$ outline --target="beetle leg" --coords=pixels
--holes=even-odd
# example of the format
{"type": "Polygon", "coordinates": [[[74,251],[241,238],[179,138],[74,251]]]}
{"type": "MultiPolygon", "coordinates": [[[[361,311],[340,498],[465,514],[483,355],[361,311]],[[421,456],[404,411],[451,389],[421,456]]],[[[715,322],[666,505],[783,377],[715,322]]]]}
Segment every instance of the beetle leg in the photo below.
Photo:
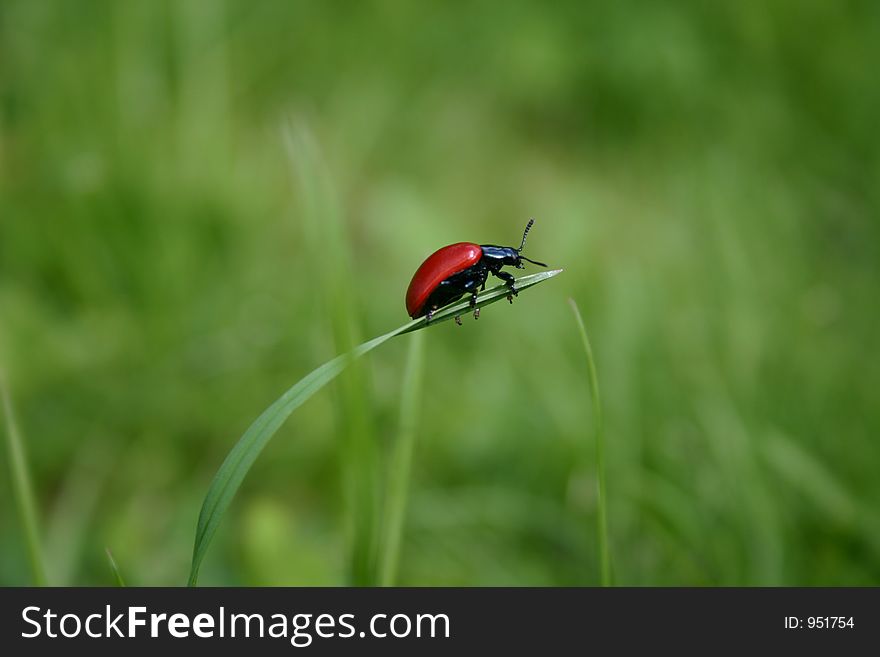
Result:
{"type": "Polygon", "coordinates": [[[475,289],[471,294],[470,306],[473,310],[474,314],[474,320],[478,319],[480,314],[480,309],[476,307],[477,297],[477,290],[475,289]]]}
{"type": "Polygon", "coordinates": [[[502,279],[507,285],[510,291],[507,297],[508,300],[512,305],[513,297],[518,295],[518,291],[515,286],[515,278],[510,273],[498,270],[500,271],[493,272],[497,277],[502,279]]]}
{"type": "Polygon", "coordinates": [[[426,314],[426,325],[430,323],[433,316],[433,310],[429,309],[426,314]]]}
{"type": "Polygon", "coordinates": [[[462,324],[460,315],[456,315],[455,318],[454,318],[457,325],[461,326],[462,324]]]}

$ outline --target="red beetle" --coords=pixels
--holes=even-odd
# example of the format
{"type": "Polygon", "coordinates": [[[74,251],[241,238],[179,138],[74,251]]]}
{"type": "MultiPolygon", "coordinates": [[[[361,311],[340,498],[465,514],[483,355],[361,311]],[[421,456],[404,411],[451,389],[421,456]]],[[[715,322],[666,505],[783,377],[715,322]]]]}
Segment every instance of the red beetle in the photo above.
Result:
{"type": "MultiPolygon", "coordinates": [[[[479,310],[476,306],[478,291],[484,290],[489,272],[505,281],[511,291],[507,298],[512,304],[512,297],[517,295],[514,278],[509,272],[501,271],[503,266],[512,266],[519,269],[524,268],[523,260],[544,267],[548,265],[527,258],[521,255],[528,233],[535,220],[530,219],[525,229],[520,247],[518,248],[462,242],[443,247],[428,257],[416,271],[406,292],[406,306],[408,314],[414,319],[426,315],[429,323],[434,311],[459,299],[466,294],[471,294],[470,306],[474,309],[474,319],[479,318],[479,310]]],[[[461,325],[460,316],[455,316],[456,322],[461,325]]]]}

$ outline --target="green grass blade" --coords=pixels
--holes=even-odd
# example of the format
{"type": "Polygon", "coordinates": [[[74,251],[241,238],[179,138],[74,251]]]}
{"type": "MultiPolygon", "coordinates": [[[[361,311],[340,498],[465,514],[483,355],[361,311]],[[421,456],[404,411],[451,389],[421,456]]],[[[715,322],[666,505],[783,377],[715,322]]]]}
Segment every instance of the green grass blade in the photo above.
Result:
{"type": "Polygon", "coordinates": [[[47,582],[39,536],[39,525],[24,444],[16,424],[10,396],[2,371],[0,371],[0,395],[2,399],[6,440],[14,496],[19,519],[24,537],[33,583],[38,586],[45,586],[47,582]]]}
{"type": "MultiPolygon", "coordinates": [[[[258,456],[271,438],[293,411],[331,381],[355,359],[367,353],[395,336],[425,328],[428,324],[423,317],[411,321],[383,335],[362,344],[349,353],[341,355],[317,368],[290,388],[255,420],[228,454],[212,481],[202,506],[197,525],[192,562],[188,585],[193,586],[197,584],[200,567],[210,543],[225,513],[244,478],[258,456]]],[[[438,311],[432,319],[430,326],[452,319],[455,315],[468,313],[470,302],[461,302],[438,311]]],[[[503,283],[482,293],[476,305],[483,307],[507,298],[507,287],[503,283]]],[[[563,270],[553,270],[523,277],[515,282],[520,292],[558,274],[563,270]]]]}
{"type": "Polygon", "coordinates": [[[403,379],[398,437],[394,446],[388,473],[388,485],[385,502],[383,550],[380,572],[380,585],[385,586],[393,586],[396,575],[405,514],[406,510],[411,467],[415,442],[419,402],[420,402],[424,353],[422,334],[417,333],[410,337],[410,347],[403,379]]]}
{"type": "Polygon", "coordinates": [[[368,352],[408,328],[409,323],[397,329],[363,344],[350,353],[339,356],[317,368],[289,389],[256,419],[229,453],[212,481],[202,507],[197,526],[192,565],[189,580],[191,587],[197,583],[198,571],[207,548],[223,516],[249,469],[269,440],[292,412],[324,386],[335,378],[352,360],[368,352]]]}
{"type": "Polygon", "coordinates": [[[115,560],[109,548],[105,548],[106,553],[111,570],[113,572],[114,578],[118,587],[127,587],[122,577],[121,573],[115,560]]]}
{"type": "Polygon", "coordinates": [[[597,507],[597,525],[598,547],[600,563],[600,579],[602,586],[610,586],[612,582],[610,555],[608,541],[606,484],[603,427],[598,379],[591,346],[583,320],[576,303],[573,299],[569,299],[579,330],[583,344],[587,362],[592,401],[596,452],[596,465],[598,486],[597,507]]]}

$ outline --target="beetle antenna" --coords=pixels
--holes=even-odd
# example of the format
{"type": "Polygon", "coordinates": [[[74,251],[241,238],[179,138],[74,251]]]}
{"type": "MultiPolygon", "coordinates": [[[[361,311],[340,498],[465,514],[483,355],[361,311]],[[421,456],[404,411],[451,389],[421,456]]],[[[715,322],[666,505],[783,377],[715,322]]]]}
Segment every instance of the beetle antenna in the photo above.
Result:
{"type": "Polygon", "coordinates": [[[524,247],[525,242],[530,229],[534,223],[535,220],[532,218],[530,218],[525,229],[522,240],[521,245],[517,251],[521,253],[524,247]]]}
{"type": "MultiPolygon", "coordinates": [[[[534,218],[530,218],[525,229],[520,247],[517,249],[517,253],[521,254],[525,244],[528,233],[535,221],[534,218]]],[[[532,260],[524,256],[520,255],[520,258],[529,262],[543,267],[547,267],[547,264],[532,260]]]]}

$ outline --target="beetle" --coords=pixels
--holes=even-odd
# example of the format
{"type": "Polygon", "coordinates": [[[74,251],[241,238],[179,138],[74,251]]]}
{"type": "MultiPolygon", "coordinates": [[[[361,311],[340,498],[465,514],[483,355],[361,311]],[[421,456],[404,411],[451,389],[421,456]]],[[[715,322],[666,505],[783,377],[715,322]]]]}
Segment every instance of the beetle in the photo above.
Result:
{"type": "MultiPolygon", "coordinates": [[[[413,319],[426,316],[429,324],[435,311],[459,299],[467,294],[471,295],[470,306],[473,310],[475,319],[479,319],[480,309],[476,307],[478,292],[484,290],[486,281],[490,273],[504,281],[509,289],[508,300],[511,304],[517,293],[514,276],[501,267],[510,266],[520,269],[524,268],[523,260],[544,267],[548,265],[527,258],[521,254],[529,232],[535,220],[530,218],[524,231],[521,244],[519,248],[461,242],[446,246],[436,251],[425,260],[415,272],[406,293],[406,310],[413,319]]],[[[455,318],[457,324],[462,325],[458,314],[455,318]]]]}

